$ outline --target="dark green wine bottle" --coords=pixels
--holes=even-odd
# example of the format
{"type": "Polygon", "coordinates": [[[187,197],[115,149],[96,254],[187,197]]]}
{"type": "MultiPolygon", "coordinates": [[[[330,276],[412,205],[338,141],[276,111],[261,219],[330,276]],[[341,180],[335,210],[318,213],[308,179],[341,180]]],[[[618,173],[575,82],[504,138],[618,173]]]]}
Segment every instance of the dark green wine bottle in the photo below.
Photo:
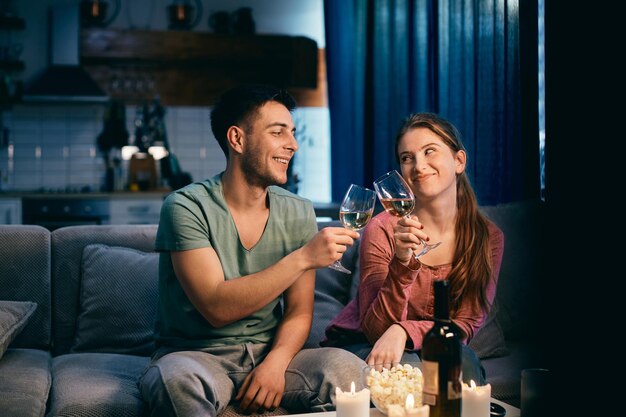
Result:
{"type": "Polygon", "coordinates": [[[448,280],[434,282],[435,305],[434,314],[434,326],[425,334],[421,354],[424,383],[423,388],[423,403],[430,406],[430,417],[461,417],[462,381],[462,350],[461,333],[458,327],[450,320],[449,309],[448,280]]]}

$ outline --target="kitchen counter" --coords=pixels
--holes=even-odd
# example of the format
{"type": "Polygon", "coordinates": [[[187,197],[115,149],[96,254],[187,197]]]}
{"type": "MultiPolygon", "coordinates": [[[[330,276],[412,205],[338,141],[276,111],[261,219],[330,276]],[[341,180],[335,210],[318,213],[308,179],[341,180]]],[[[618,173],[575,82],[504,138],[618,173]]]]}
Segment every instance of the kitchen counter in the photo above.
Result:
{"type": "MultiPolygon", "coordinates": [[[[0,191],[0,203],[4,202],[4,207],[0,206],[4,211],[0,212],[0,223],[48,224],[54,220],[53,228],[65,224],[141,224],[158,223],[162,202],[171,191],[166,189],[161,191],[87,192],[14,191],[0,191]]],[[[339,203],[313,203],[317,218],[339,220],[339,203]]]]}
{"type": "Polygon", "coordinates": [[[168,190],[166,191],[141,191],[133,192],[129,191],[119,192],[52,192],[30,191],[0,191],[0,198],[27,198],[50,199],[98,199],[133,198],[140,199],[145,198],[149,199],[158,198],[164,198],[171,192],[168,190]]]}
{"type": "Polygon", "coordinates": [[[159,223],[160,211],[164,198],[169,194],[169,190],[145,192],[62,192],[18,191],[4,192],[0,193],[0,223],[7,224],[34,224],[43,226],[52,230],[64,226],[86,224],[148,224],[159,223]]]}

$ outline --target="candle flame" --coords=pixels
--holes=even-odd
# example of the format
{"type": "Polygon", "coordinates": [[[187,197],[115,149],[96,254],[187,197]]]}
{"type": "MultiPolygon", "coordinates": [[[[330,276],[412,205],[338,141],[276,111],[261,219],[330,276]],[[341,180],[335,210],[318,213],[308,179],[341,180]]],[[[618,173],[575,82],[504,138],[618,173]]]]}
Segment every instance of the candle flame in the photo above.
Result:
{"type": "Polygon", "coordinates": [[[355,383],[353,380],[351,383],[351,394],[354,395],[355,393],[355,383]]]}
{"type": "Polygon", "coordinates": [[[476,390],[476,385],[473,379],[471,380],[470,381],[470,386],[471,390],[476,390]]]}
{"type": "Polygon", "coordinates": [[[414,408],[414,398],[413,394],[409,393],[407,396],[405,404],[405,408],[408,410],[414,408]]]}
{"type": "Polygon", "coordinates": [[[99,17],[100,13],[99,6],[99,1],[95,0],[97,1],[93,1],[92,6],[92,16],[95,17],[99,17]]]}

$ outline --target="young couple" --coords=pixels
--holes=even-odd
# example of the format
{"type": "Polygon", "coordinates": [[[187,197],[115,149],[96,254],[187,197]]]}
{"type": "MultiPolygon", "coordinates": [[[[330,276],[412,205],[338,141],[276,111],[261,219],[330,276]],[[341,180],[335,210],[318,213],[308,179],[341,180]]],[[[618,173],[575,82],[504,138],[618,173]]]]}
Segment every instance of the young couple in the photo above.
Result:
{"type": "MultiPolygon", "coordinates": [[[[334,389],[354,381],[360,390],[364,364],[390,364],[417,357],[423,336],[433,323],[433,281],[447,278],[451,283],[451,316],[469,341],[481,325],[493,301],[503,248],[503,233],[478,212],[476,199],[465,174],[466,155],[454,126],[431,113],[411,115],[397,134],[396,151],[402,174],[416,196],[416,206],[410,219],[399,219],[382,212],[371,221],[361,236],[361,279],[358,295],[328,326],[323,346],[317,349],[302,349],[310,330],[313,314],[315,270],[337,261],[360,234],[341,227],[327,227],[318,232],[312,203],[277,186],[286,183],[289,163],[298,148],[291,112],[296,103],[286,91],[267,86],[243,85],[225,92],[211,111],[211,128],[227,159],[226,169],[215,177],[189,185],[170,194],[163,205],[155,246],[160,253],[157,349],[138,384],[152,416],[216,416],[234,399],[244,413],[264,412],[282,406],[292,412],[334,411],[334,389]],[[416,261],[411,254],[419,248],[419,238],[445,242],[416,261]]],[[[464,373],[481,382],[484,378],[478,359],[468,347],[464,359],[464,373]]]]}

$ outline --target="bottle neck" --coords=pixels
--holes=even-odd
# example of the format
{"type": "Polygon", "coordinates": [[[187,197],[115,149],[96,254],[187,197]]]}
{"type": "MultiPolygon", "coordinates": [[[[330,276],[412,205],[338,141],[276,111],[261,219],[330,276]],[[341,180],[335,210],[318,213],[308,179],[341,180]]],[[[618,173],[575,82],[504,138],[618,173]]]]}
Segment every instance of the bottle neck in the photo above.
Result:
{"type": "Polygon", "coordinates": [[[449,301],[448,290],[449,284],[447,280],[442,281],[436,281],[434,284],[435,304],[434,313],[434,317],[435,321],[448,322],[450,321],[449,310],[449,301]]]}

